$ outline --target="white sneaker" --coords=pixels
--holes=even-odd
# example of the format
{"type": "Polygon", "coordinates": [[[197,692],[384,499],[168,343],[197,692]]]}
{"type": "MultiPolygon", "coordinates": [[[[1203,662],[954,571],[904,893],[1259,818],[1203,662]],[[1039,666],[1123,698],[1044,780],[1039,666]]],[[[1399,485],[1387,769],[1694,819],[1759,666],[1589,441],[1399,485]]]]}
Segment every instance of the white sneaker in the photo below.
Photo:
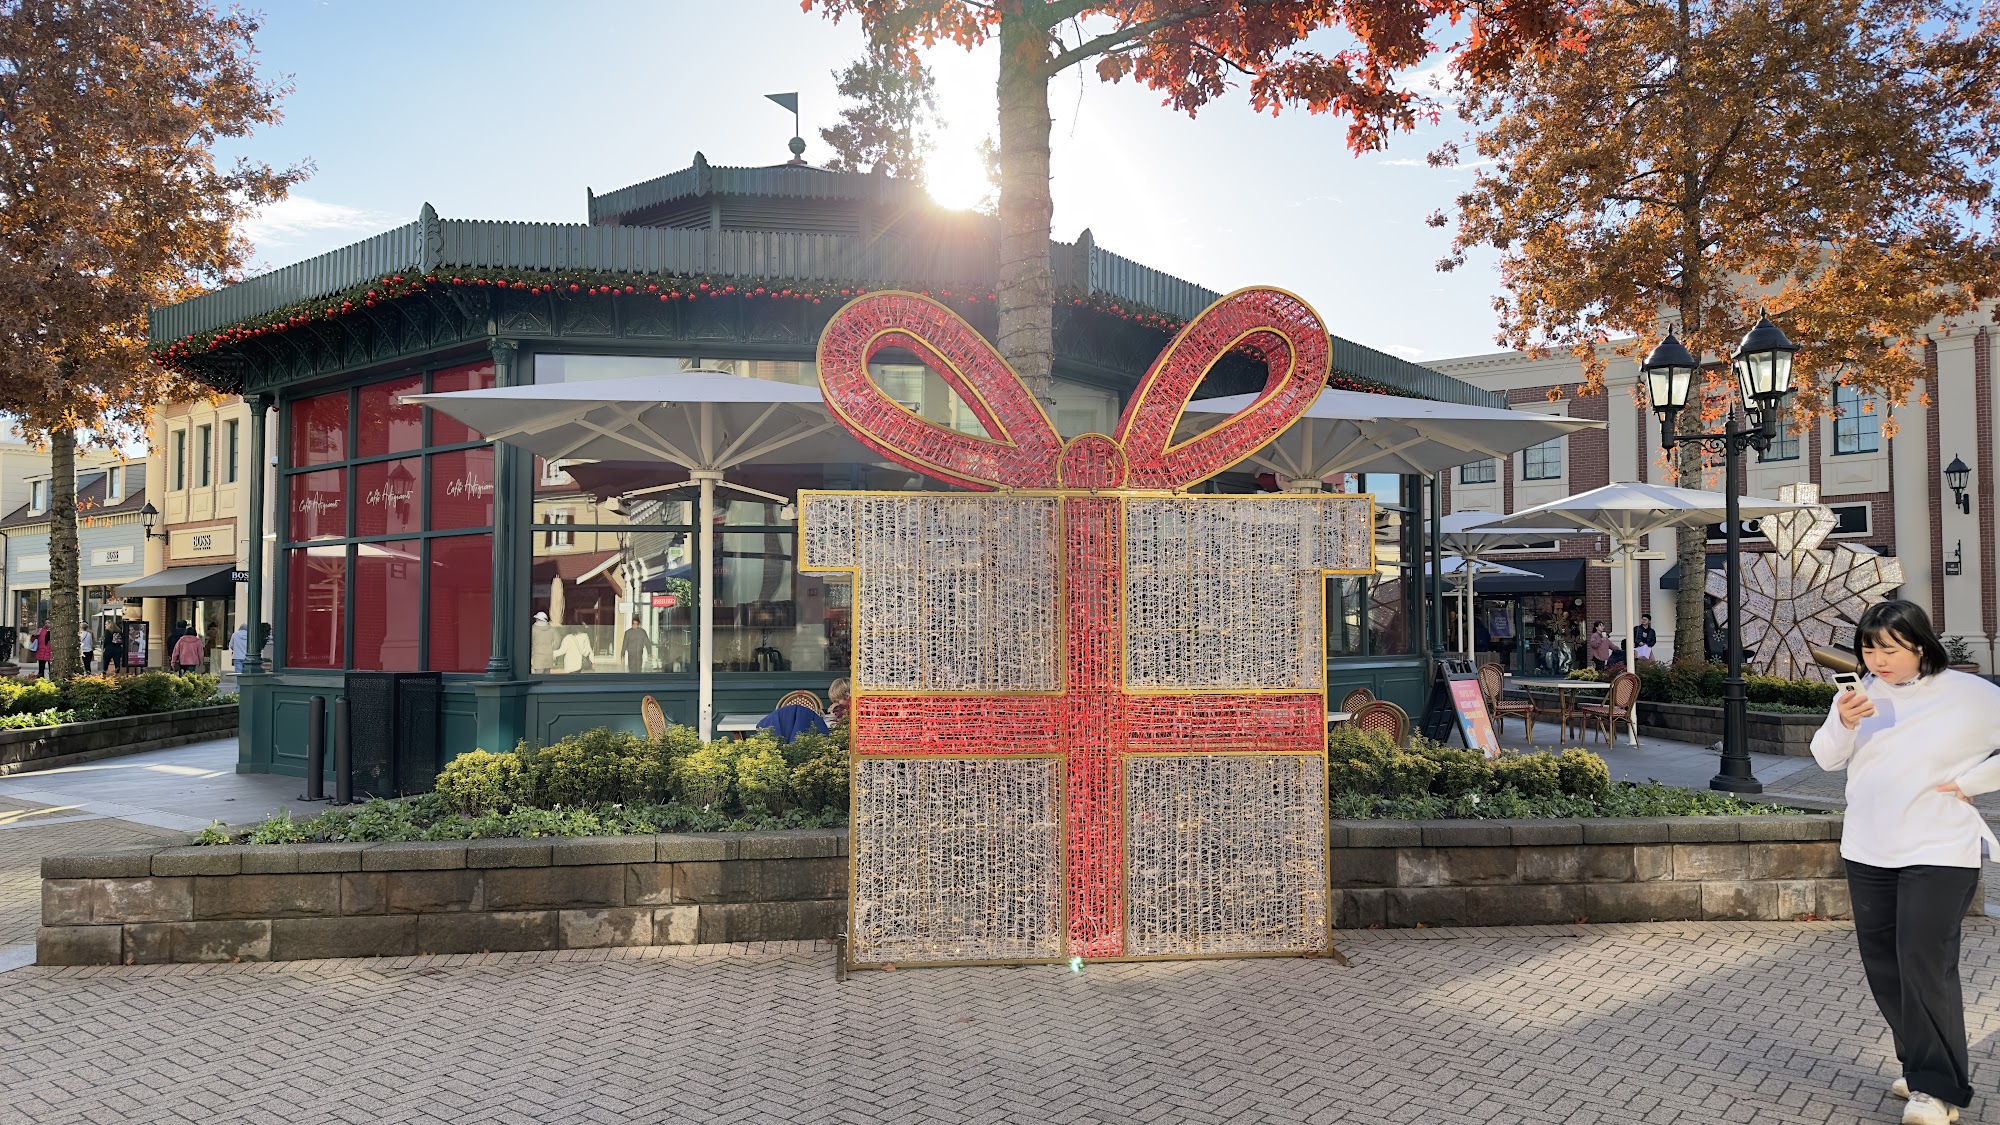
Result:
{"type": "Polygon", "coordinates": [[[1950,1125],[1958,1119],[1959,1113],[1956,1107],[1949,1106],[1933,1096],[1920,1092],[1913,1092],[1903,1114],[1904,1125],[1950,1125]]]}
{"type": "Polygon", "coordinates": [[[1912,1095],[1905,1078],[1897,1077],[1892,1084],[1891,1092],[1894,1097],[1908,1101],[1912,1095]]]}

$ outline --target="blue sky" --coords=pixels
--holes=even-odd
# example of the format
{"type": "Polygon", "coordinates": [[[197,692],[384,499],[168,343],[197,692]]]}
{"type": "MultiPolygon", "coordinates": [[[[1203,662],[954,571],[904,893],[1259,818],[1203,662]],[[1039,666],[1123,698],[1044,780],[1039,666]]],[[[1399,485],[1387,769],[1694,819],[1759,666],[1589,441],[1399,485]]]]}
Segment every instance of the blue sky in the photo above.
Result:
{"type": "MultiPolygon", "coordinates": [[[[294,82],[282,124],[222,150],[284,165],[310,158],[316,174],[252,226],[259,267],[279,267],[411,220],[427,200],[445,217],[583,222],[586,187],[603,192],[685,167],[698,149],[714,164],[782,163],[792,122],[764,93],[799,90],[809,162],[829,156],[817,133],[839,110],[831,73],[861,52],[860,28],[802,13],[795,0],[669,0],[556,5],[497,0],[474,4],[431,0],[268,0],[258,41],[261,66],[294,82]]],[[[1410,359],[1431,359],[1495,351],[1492,257],[1478,257],[1450,275],[1435,272],[1449,235],[1422,222],[1470,182],[1471,171],[1427,168],[1423,159],[1439,132],[1400,137],[1388,152],[1353,157],[1344,146],[1344,121],[1301,114],[1257,115],[1237,92],[1191,119],[1159,106],[1158,94],[1069,72],[1052,85],[1054,234],[1066,241],[1088,226],[1101,246],[1221,291],[1252,283],[1285,286],[1312,301],[1336,333],[1410,359]]],[[[930,53],[946,128],[931,164],[935,190],[949,202],[969,202],[978,192],[977,142],[993,130],[995,53],[942,48],[930,53]]]]}

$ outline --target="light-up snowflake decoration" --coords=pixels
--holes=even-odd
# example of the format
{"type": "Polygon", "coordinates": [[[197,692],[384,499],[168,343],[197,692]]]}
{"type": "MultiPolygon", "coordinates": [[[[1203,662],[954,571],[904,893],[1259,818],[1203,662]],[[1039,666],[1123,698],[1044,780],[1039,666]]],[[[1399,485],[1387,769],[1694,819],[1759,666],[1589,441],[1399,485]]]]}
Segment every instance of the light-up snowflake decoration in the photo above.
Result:
{"type": "MultiPolygon", "coordinates": [[[[1838,522],[1831,508],[1819,505],[1819,485],[1801,483],[1780,487],[1777,499],[1814,506],[1759,521],[1775,550],[1742,555],[1743,643],[1754,655],[1746,659],[1746,670],[1788,678],[1826,678],[1826,672],[1810,657],[1811,646],[1845,648],[1853,643],[1853,624],[1868,606],[1904,583],[1901,561],[1844,543],[1820,549],[1838,522]]],[[[1723,571],[1707,571],[1706,592],[1722,600],[1714,607],[1718,619],[1726,621],[1727,580],[1723,571]]]]}

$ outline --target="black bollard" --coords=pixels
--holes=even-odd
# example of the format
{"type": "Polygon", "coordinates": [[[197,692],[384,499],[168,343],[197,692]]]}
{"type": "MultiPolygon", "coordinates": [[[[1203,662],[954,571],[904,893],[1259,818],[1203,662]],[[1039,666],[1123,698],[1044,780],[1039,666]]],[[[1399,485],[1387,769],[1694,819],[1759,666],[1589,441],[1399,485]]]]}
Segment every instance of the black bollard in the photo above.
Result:
{"type": "Polygon", "coordinates": [[[334,700],[334,740],[335,806],[346,806],[352,803],[351,750],[349,729],[349,702],[342,696],[334,700]]]}
{"type": "Polygon", "coordinates": [[[315,695],[309,701],[309,725],[306,752],[306,791],[301,800],[309,802],[325,801],[324,785],[326,697],[315,695]]]}

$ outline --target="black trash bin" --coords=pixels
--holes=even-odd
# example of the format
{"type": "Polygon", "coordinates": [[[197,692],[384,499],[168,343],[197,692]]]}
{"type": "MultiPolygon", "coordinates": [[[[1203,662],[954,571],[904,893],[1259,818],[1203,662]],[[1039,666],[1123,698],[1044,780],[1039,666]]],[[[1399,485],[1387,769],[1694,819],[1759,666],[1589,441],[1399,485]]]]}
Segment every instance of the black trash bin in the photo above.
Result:
{"type": "Polygon", "coordinates": [[[351,672],[346,674],[344,691],[350,707],[351,764],[355,794],[364,797],[402,796],[433,791],[440,762],[442,695],[442,674],[433,672],[351,672]]]}

